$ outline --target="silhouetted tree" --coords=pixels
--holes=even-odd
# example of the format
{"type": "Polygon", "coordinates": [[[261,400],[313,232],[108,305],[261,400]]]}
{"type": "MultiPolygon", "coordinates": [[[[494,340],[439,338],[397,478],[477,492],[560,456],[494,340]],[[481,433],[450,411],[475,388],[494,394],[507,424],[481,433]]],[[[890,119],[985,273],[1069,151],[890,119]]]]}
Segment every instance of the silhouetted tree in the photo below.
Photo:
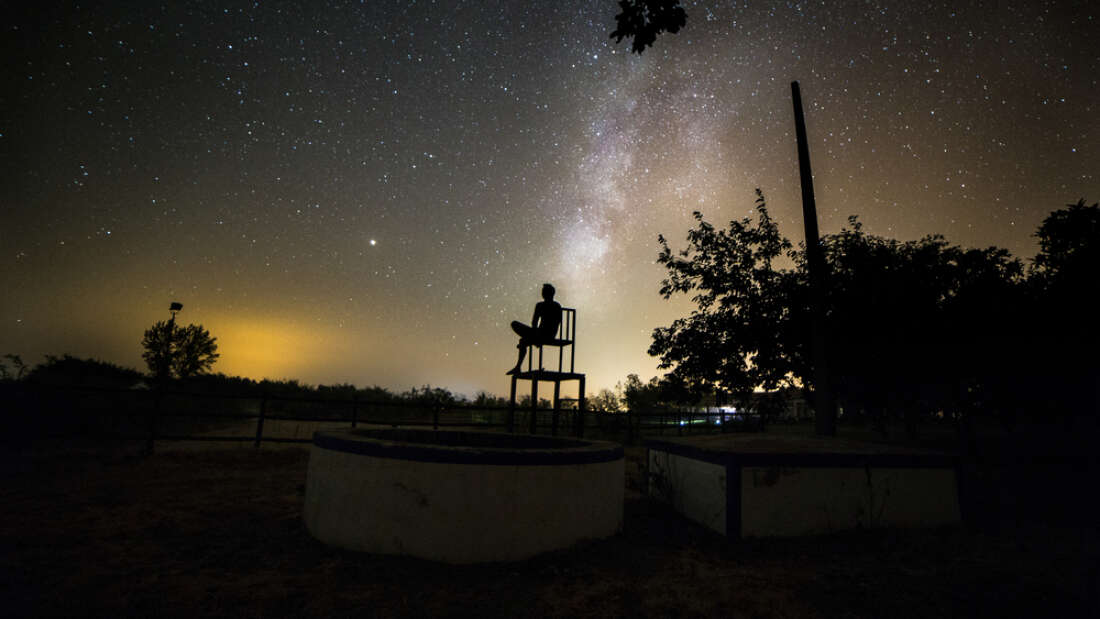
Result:
{"type": "Polygon", "coordinates": [[[686,12],[680,5],[679,0],[619,0],[621,12],[616,15],[617,28],[609,35],[619,43],[624,38],[632,38],[632,51],[640,54],[655,41],[657,35],[664,31],[675,33],[686,24],[686,12]]]}
{"type": "Polygon", "coordinates": [[[627,409],[633,413],[640,413],[651,412],[657,408],[659,399],[658,386],[658,380],[655,376],[647,383],[643,383],[637,374],[629,374],[622,388],[622,399],[627,409]]]}
{"type": "Polygon", "coordinates": [[[672,372],[660,377],[657,384],[658,392],[658,400],[665,405],[673,407],[694,405],[699,403],[702,399],[703,393],[692,390],[686,382],[679,376],[672,372]]]}
{"type": "Polygon", "coordinates": [[[184,379],[206,373],[211,368],[218,358],[216,339],[200,325],[176,326],[174,318],[167,321],[158,321],[144,333],[142,343],[144,351],[142,355],[155,379],[164,380],[172,377],[184,379]]]}
{"type": "Polygon", "coordinates": [[[122,367],[111,363],[93,359],[82,359],[66,354],[59,357],[47,354],[45,361],[35,366],[25,375],[25,382],[33,385],[48,386],[84,386],[114,388],[127,388],[140,381],[143,377],[141,373],[134,369],[122,367]]]}
{"type": "Polygon", "coordinates": [[[27,367],[19,355],[11,354],[5,354],[0,361],[0,381],[18,381],[22,379],[26,373],[27,367]],[[10,362],[11,368],[8,367],[10,362]]]}
{"type": "Polygon", "coordinates": [[[1033,262],[1029,275],[1028,331],[1032,334],[1028,354],[1037,360],[1030,382],[1033,388],[1027,403],[1030,407],[1070,418],[1076,415],[1100,415],[1100,330],[1097,307],[1089,298],[1097,286],[1097,273],[1100,268],[1100,202],[1087,207],[1083,199],[1050,214],[1041,224],[1035,236],[1039,239],[1040,249],[1033,262]]]}
{"type": "Polygon", "coordinates": [[[587,405],[589,409],[598,411],[611,412],[620,412],[622,409],[622,403],[620,397],[610,389],[604,388],[594,395],[590,394],[587,397],[587,405]]]}
{"type": "MultiPolygon", "coordinates": [[[[912,432],[920,416],[935,412],[964,413],[977,395],[988,390],[1016,356],[1011,349],[1016,318],[1014,309],[1022,298],[1022,265],[1001,248],[967,249],[951,246],[937,234],[915,241],[903,242],[865,234],[855,217],[840,233],[823,237],[823,249],[831,275],[826,297],[826,328],[835,335],[828,359],[838,400],[850,413],[866,414],[881,425],[888,410],[907,421],[912,432]]],[[[807,312],[804,292],[789,287],[796,320],[807,312]]],[[[799,362],[794,373],[801,375],[809,368],[799,362]]],[[[801,318],[797,329],[806,329],[807,320],[801,318]]],[[[804,270],[804,263],[798,255],[798,270],[804,270]]],[[[798,362],[804,355],[792,356],[798,362]]]]}
{"type": "Polygon", "coordinates": [[[364,400],[374,402],[388,402],[396,400],[397,396],[386,388],[375,386],[359,389],[358,391],[359,397],[364,400]]]}
{"type": "Polygon", "coordinates": [[[491,394],[483,390],[479,390],[476,394],[473,404],[478,407],[494,408],[495,407],[506,407],[509,403],[508,399],[503,397],[491,394]]]}
{"type": "Polygon", "coordinates": [[[465,401],[465,396],[457,395],[446,389],[429,385],[425,385],[419,388],[415,387],[401,394],[400,398],[408,402],[420,404],[428,406],[449,406],[461,403],[465,401]]]}
{"type": "MultiPolygon", "coordinates": [[[[950,245],[938,235],[906,243],[866,234],[854,216],[840,233],[823,237],[822,246],[831,277],[825,300],[827,329],[834,335],[829,355],[833,391],[848,415],[867,418],[885,429],[887,419],[904,420],[912,433],[923,419],[940,414],[960,420],[976,413],[995,413],[1007,421],[1026,409],[1059,399],[1050,392],[1074,394],[1078,402],[1096,393],[1095,345],[1080,346],[1095,336],[1093,309],[1077,299],[1072,310],[1053,303],[1057,296],[1033,293],[1061,285],[1078,297],[1088,286],[1088,267],[1080,266],[1081,279],[1073,283],[1028,283],[1021,262],[1001,248],[966,249],[950,245]],[[1043,375],[1058,375],[1059,380],[1037,381],[1043,375]]],[[[690,393],[712,390],[746,403],[753,389],[772,391],[785,385],[813,387],[806,333],[810,329],[809,290],[804,249],[793,249],[770,219],[761,196],[757,220],[731,221],[728,230],[717,230],[696,213],[697,226],[688,233],[688,247],[675,255],[661,236],[658,260],[669,271],[660,294],[692,294],[697,307],[690,316],[654,331],[650,351],[690,393]],[[786,251],[794,268],[778,269],[772,263],[786,251]]],[[[1088,239],[1056,239],[1043,246],[1076,248],[1063,254],[1089,256],[1088,239]]],[[[1081,206],[1072,210],[1079,224],[1056,229],[1089,231],[1081,206]]],[[[1055,277],[1049,267],[1042,277],[1055,277]]]]}
{"type": "Polygon", "coordinates": [[[718,230],[695,211],[696,227],[688,232],[688,247],[675,255],[662,235],[658,237],[661,248],[657,261],[668,270],[668,277],[661,282],[660,294],[667,299],[678,293],[691,294],[697,308],[690,316],[675,320],[671,326],[655,329],[649,353],[661,359],[659,368],[671,369],[672,379],[686,392],[698,393],[715,392],[731,395],[745,403],[757,387],[772,390],[789,383],[792,371],[789,344],[783,336],[782,324],[789,319],[790,310],[785,304],[783,273],[772,264],[792,247],[790,242],[779,234],[778,227],[769,215],[763,195],[757,190],[757,221],[748,218],[730,222],[728,230],[718,230]]]}
{"type": "Polygon", "coordinates": [[[1078,285],[1093,282],[1100,262],[1100,202],[1087,207],[1082,198],[1076,204],[1067,204],[1065,208],[1052,212],[1041,224],[1035,236],[1040,240],[1040,250],[1034,261],[1034,274],[1046,288],[1064,286],[1079,292],[1078,285]]]}
{"type": "Polygon", "coordinates": [[[173,371],[178,378],[186,378],[208,372],[220,355],[216,352],[217,348],[216,338],[212,337],[209,332],[201,326],[193,324],[177,329],[176,340],[177,354],[173,362],[173,371]]]}

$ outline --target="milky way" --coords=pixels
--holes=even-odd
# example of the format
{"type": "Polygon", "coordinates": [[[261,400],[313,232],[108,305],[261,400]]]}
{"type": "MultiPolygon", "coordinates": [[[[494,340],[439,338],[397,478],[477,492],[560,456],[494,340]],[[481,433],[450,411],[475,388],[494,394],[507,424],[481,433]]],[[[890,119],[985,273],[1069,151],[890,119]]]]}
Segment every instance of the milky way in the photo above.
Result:
{"type": "Polygon", "coordinates": [[[505,392],[515,349],[508,321],[528,319],[544,280],[556,284],[560,303],[579,309],[577,369],[588,373],[590,390],[612,386],[633,371],[645,379],[658,372],[646,352],[650,331],[691,310],[689,302],[658,297],[657,233],[681,246],[695,209],[715,223],[750,215],[758,186],[786,236],[801,241],[801,215],[789,82],[800,80],[807,113],[821,230],[836,233],[854,213],[871,233],[907,240],[938,232],[964,246],[1002,245],[1026,260],[1036,252],[1032,233],[1047,213],[1077,199],[1099,200],[1097,10],[1087,2],[911,3],[687,3],[688,26],[637,57],[608,39],[618,7],[608,2],[206,2],[9,9],[3,40],[6,63],[0,109],[2,285],[0,350],[36,363],[45,354],[73,353],[140,368],[140,334],[176,300],[185,304],[180,321],[203,323],[220,341],[222,357],[215,369],[231,374],[401,388],[429,383],[463,392],[505,392]]]}

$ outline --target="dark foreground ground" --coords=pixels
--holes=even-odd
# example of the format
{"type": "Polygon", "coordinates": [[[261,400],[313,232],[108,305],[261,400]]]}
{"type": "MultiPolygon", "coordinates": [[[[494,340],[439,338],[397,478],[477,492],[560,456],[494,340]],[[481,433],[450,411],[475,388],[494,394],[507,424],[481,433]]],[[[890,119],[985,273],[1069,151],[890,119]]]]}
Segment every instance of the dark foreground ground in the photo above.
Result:
{"type": "MultiPolygon", "coordinates": [[[[410,559],[359,554],[326,547],[309,536],[300,519],[308,451],[299,448],[184,451],[148,457],[79,449],[8,451],[0,462],[0,616],[175,616],[554,617],[1096,617],[1100,553],[1095,526],[1054,525],[1006,520],[997,524],[927,531],[878,531],[789,540],[727,541],[638,496],[640,449],[629,449],[628,486],[624,531],[615,537],[515,564],[457,567],[410,559]]],[[[1095,486],[1082,492],[1081,510],[1092,509],[1095,486]]]]}

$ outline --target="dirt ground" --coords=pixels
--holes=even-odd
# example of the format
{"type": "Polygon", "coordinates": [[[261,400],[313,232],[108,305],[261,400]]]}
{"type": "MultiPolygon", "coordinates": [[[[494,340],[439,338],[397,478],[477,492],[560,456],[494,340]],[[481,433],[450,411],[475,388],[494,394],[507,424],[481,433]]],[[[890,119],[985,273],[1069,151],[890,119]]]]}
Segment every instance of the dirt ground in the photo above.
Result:
{"type": "Polygon", "coordinates": [[[58,446],[6,451],[2,457],[0,529],[0,611],[4,616],[321,617],[969,617],[1097,616],[1100,552],[1095,528],[1016,522],[925,531],[884,530],[785,540],[727,540],[638,495],[641,448],[628,449],[628,497],[622,534],[518,563],[458,567],[405,558],[353,553],[324,546],[307,534],[301,516],[308,451],[300,447],[172,451],[148,457],[122,451],[58,446]]]}

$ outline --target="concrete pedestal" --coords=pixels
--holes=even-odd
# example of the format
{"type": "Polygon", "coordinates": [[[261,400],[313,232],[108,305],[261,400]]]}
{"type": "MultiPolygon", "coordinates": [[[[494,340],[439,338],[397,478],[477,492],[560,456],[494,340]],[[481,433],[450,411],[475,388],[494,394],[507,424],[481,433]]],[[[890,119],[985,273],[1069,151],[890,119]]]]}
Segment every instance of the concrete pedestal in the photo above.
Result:
{"type": "Polygon", "coordinates": [[[416,430],[349,430],[337,432],[317,432],[311,452],[307,480],[304,517],[308,529],[320,541],[349,549],[388,554],[399,554],[452,563],[468,563],[517,560],[572,545],[580,540],[607,537],[621,530],[623,517],[624,465],[622,446],[613,443],[487,433],[416,430]]]}

